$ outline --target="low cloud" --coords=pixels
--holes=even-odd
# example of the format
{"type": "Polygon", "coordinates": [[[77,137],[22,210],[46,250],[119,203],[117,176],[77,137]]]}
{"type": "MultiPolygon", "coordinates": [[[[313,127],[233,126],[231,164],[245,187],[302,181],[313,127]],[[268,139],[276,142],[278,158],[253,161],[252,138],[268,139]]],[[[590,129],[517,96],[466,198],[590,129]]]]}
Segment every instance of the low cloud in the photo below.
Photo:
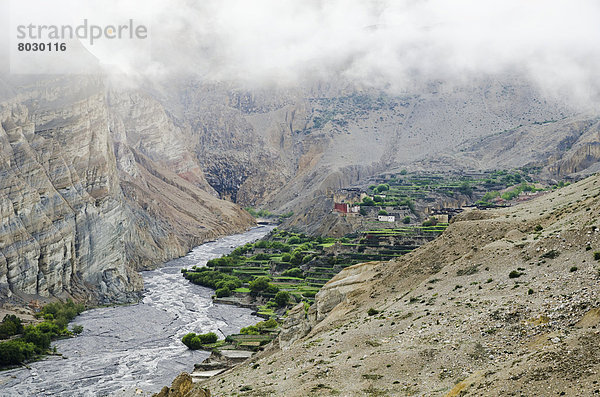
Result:
{"type": "Polygon", "coordinates": [[[473,76],[507,73],[515,73],[533,81],[548,93],[566,96],[582,102],[598,101],[600,61],[600,5],[597,1],[517,0],[494,1],[470,0],[374,1],[342,0],[212,0],[142,1],[119,1],[120,7],[108,10],[96,6],[88,8],[90,13],[107,20],[137,18],[150,23],[152,59],[139,58],[134,49],[114,59],[110,51],[87,47],[112,71],[119,70],[133,77],[158,79],[178,73],[193,74],[206,81],[230,81],[249,86],[277,85],[292,86],[316,80],[348,80],[359,84],[397,91],[408,89],[416,82],[435,80],[463,82],[473,76]]]}

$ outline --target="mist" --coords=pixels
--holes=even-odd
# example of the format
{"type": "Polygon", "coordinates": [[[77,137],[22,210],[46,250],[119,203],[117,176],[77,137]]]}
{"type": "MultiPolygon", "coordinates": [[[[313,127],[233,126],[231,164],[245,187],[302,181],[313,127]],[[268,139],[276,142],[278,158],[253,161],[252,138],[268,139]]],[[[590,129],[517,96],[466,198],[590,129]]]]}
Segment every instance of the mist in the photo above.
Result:
{"type": "MultiPolygon", "coordinates": [[[[581,103],[598,102],[600,61],[600,3],[592,0],[573,1],[537,0],[479,1],[475,0],[371,1],[344,0],[272,1],[265,0],[143,1],[116,2],[114,7],[107,7],[105,2],[78,2],[78,8],[70,11],[80,18],[91,16],[100,20],[124,20],[132,18],[146,22],[150,25],[150,57],[145,56],[149,49],[132,44],[120,43],[126,50],[117,52],[103,45],[86,46],[109,73],[125,74],[132,81],[147,79],[160,80],[179,74],[192,75],[204,81],[224,81],[251,87],[273,86],[292,87],[316,81],[343,80],[354,84],[397,92],[408,90],[416,83],[434,81],[463,83],[474,77],[509,73],[530,80],[548,94],[562,96],[581,103]]],[[[53,5],[54,12],[61,13],[60,6],[53,5]]]]}

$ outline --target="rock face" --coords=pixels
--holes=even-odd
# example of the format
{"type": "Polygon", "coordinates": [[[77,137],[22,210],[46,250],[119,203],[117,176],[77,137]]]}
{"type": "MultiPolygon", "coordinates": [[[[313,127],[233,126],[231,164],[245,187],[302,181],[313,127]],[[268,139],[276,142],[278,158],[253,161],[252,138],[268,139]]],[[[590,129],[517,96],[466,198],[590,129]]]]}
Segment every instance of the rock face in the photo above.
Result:
{"type": "Polygon", "coordinates": [[[164,261],[184,254],[194,245],[204,240],[243,229],[252,223],[249,216],[235,207],[214,197],[198,166],[184,149],[183,138],[158,105],[142,95],[110,94],[101,78],[65,79],[38,81],[28,85],[17,84],[13,96],[5,97],[0,109],[0,299],[16,294],[78,298],[95,302],[134,300],[143,286],[137,270],[159,264],[164,261]]]}
{"type": "Polygon", "coordinates": [[[434,161],[430,158],[419,162],[414,166],[429,169],[435,166],[439,169],[465,170],[472,169],[511,168],[526,166],[535,166],[540,168],[543,176],[550,178],[561,178],[571,176],[579,178],[589,175],[599,170],[600,150],[600,122],[597,116],[588,114],[548,120],[532,125],[524,125],[492,135],[478,141],[467,142],[458,150],[442,154],[434,161]]]}
{"type": "Polygon", "coordinates": [[[448,85],[438,82],[416,86],[400,94],[391,94],[338,81],[319,83],[291,89],[264,88],[242,90],[226,83],[201,83],[194,81],[177,81],[162,88],[157,96],[162,104],[189,135],[190,149],[205,173],[206,179],[219,195],[242,205],[258,206],[282,213],[293,211],[295,215],[286,224],[313,234],[330,230],[345,232],[344,224],[322,227],[321,222],[330,209],[314,204],[328,198],[326,191],[355,184],[370,176],[395,169],[427,170],[454,169],[482,170],[533,165],[542,167],[550,179],[597,168],[597,146],[599,142],[595,115],[581,115],[558,100],[547,97],[516,77],[503,75],[471,80],[461,85],[448,85]]]}
{"type": "Polygon", "coordinates": [[[166,386],[158,393],[152,397],[211,397],[210,391],[205,389],[198,388],[194,390],[193,389],[192,377],[186,373],[181,373],[173,382],[170,388],[166,386]]]}
{"type": "Polygon", "coordinates": [[[275,346],[248,362],[201,384],[215,395],[230,395],[237,392],[241,383],[255,395],[423,395],[442,396],[557,395],[580,396],[596,394],[600,365],[599,334],[597,328],[600,324],[597,253],[600,249],[600,227],[596,216],[600,211],[600,176],[596,175],[512,208],[461,213],[441,236],[399,259],[346,268],[326,285],[307,314],[299,306],[291,310],[281,335],[280,350],[275,346]]]}
{"type": "Polygon", "coordinates": [[[288,312],[284,322],[279,337],[279,345],[284,349],[305,336],[325,318],[329,315],[333,308],[348,301],[348,295],[356,291],[361,289],[361,285],[371,280],[375,274],[372,270],[379,264],[376,262],[367,262],[344,268],[344,269],[330,280],[320,289],[315,298],[315,303],[306,311],[302,303],[296,306],[288,312]]]}

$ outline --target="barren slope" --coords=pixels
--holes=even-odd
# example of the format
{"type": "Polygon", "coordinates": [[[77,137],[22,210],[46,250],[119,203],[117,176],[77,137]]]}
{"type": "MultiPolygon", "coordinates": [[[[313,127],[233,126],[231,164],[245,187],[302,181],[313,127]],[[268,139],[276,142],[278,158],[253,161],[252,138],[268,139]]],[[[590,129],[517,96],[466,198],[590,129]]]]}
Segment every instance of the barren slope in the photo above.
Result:
{"type": "MultiPolygon", "coordinates": [[[[575,112],[562,102],[547,98],[516,76],[503,75],[474,79],[461,85],[433,82],[416,85],[405,92],[392,94],[339,81],[319,83],[292,89],[240,89],[224,83],[220,84],[178,81],[154,94],[189,135],[189,148],[195,153],[209,183],[221,195],[244,205],[258,205],[287,212],[291,210],[299,214],[310,205],[309,201],[329,188],[343,187],[380,172],[426,158],[434,160],[442,155],[452,153],[467,143],[522,126],[538,132],[544,121],[575,117],[575,112]]],[[[522,164],[529,162],[530,152],[511,151],[508,156],[512,162],[522,164]]],[[[546,134],[542,130],[539,141],[545,145],[533,147],[542,157],[546,152],[546,134]]]]}
{"type": "Polygon", "coordinates": [[[600,176],[593,177],[519,206],[500,210],[465,213],[453,223],[441,237],[397,261],[357,265],[343,270],[323,288],[306,316],[300,306],[293,310],[280,337],[280,347],[274,347],[243,365],[201,384],[217,396],[245,395],[249,396],[366,395],[478,395],[487,396],[510,395],[592,395],[599,387],[600,356],[598,331],[600,299],[598,286],[600,263],[593,258],[593,252],[600,251],[600,176]],[[372,307],[380,314],[370,316],[366,312],[372,307]]]}

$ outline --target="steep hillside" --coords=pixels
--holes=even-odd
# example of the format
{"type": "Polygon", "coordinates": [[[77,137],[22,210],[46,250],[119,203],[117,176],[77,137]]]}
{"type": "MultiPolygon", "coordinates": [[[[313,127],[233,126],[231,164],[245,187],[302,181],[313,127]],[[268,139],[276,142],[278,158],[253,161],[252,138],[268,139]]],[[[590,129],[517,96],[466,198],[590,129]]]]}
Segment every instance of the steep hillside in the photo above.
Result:
{"type": "Polygon", "coordinates": [[[359,264],[345,269],[323,287],[307,314],[300,305],[290,312],[278,344],[242,365],[201,384],[215,395],[265,396],[270,395],[302,396],[313,395],[430,395],[434,396],[481,395],[591,395],[599,389],[597,373],[600,369],[599,336],[598,332],[600,299],[598,288],[600,263],[595,256],[600,256],[600,177],[596,175],[527,203],[506,209],[468,212],[460,215],[440,237],[398,260],[387,262],[359,264]]]}
{"type": "MultiPolygon", "coordinates": [[[[538,131],[545,121],[573,118],[576,112],[559,101],[546,98],[529,85],[511,75],[472,80],[459,86],[437,82],[415,86],[405,92],[393,94],[337,81],[290,89],[267,88],[242,90],[231,85],[177,81],[153,93],[169,111],[173,117],[190,135],[190,144],[212,187],[222,196],[244,205],[261,206],[286,212],[292,210],[299,214],[309,207],[309,201],[329,188],[343,187],[399,165],[452,153],[466,143],[521,126],[538,131]]],[[[529,152],[511,152],[511,160],[517,163],[528,163],[529,152]]],[[[547,148],[536,148],[542,157],[547,148]]]]}
{"type": "Polygon", "coordinates": [[[503,168],[507,169],[525,166],[536,166],[542,169],[542,176],[558,179],[567,176],[582,177],[598,171],[598,162],[600,158],[600,123],[597,115],[578,115],[571,117],[547,120],[533,125],[522,125],[484,137],[467,141],[457,149],[440,155],[435,159],[429,158],[414,164],[413,168],[462,170],[503,168]]]}
{"type": "Polygon", "coordinates": [[[242,229],[252,224],[251,218],[232,204],[216,199],[198,167],[183,148],[183,138],[154,101],[140,95],[109,94],[102,79],[84,77],[28,82],[6,82],[14,85],[14,93],[0,104],[0,300],[15,295],[72,297],[94,301],[124,301],[133,299],[143,286],[138,270],[184,254],[194,245],[204,240],[242,229]]]}
{"type": "MultiPolygon", "coordinates": [[[[584,176],[598,169],[599,144],[597,115],[579,113],[559,100],[547,97],[514,75],[499,75],[453,84],[434,82],[414,86],[401,93],[388,93],[339,81],[334,81],[293,88],[255,88],[241,89],[231,84],[180,80],[153,90],[151,95],[157,98],[173,120],[187,135],[188,149],[201,167],[207,181],[220,196],[245,206],[266,208],[279,213],[295,213],[283,227],[293,226],[310,233],[328,231],[332,226],[322,224],[331,207],[322,204],[330,198],[326,191],[362,183],[371,176],[392,170],[408,169],[413,171],[474,170],[504,169],[532,165],[543,169],[541,177],[553,179],[584,176]]],[[[343,230],[344,225],[332,227],[343,230]]]]}

